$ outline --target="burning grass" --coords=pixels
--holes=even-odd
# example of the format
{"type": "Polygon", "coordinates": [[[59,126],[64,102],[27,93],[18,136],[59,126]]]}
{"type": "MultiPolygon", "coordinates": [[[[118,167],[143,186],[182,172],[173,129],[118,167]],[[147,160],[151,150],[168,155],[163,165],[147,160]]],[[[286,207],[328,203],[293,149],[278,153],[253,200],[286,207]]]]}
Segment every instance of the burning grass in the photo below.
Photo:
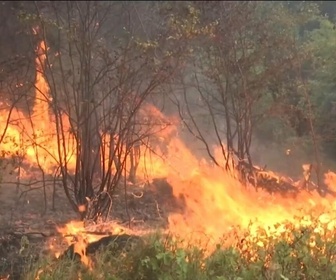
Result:
{"type": "Polygon", "coordinates": [[[30,267],[23,279],[178,279],[336,279],[336,248],[334,242],[336,236],[334,230],[330,225],[335,221],[322,216],[316,220],[311,217],[311,224],[304,226],[303,219],[298,219],[302,226],[289,222],[277,225],[273,229],[268,231],[261,227],[257,226],[257,231],[253,224],[245,231],[236,228],[222,237],[220,242],[212,243],[210,237],[207,245],[202,244],[168,234],[153,234],[143,237],[143,242],[134,243],[132,248],[124,246],[116,250],[117,241],[90,256],[94,264],[91,270],[86,266],[75,260],[68,259],[58,260],[49,260],[45,259],[30,267]],[[230,239],[230,246],[226,244],[230,239]]]}
{"type": "MultiPolygon", "coordinates": [[[[172,123],[168,130],[162,131],[158,135],[161,140],[153,149],[164,150],[164,156],[156,156],[161,152],[150,154],[145,152],[147,147],[140,147],[138,171],[138,179],[153,182],[157,179],[165,178],[165,192],[160,192],[155,200],[155,211],[167,221],[161,234],[153,236],[147,232],[136,231],[131,234],[140,235],[144,241],[129,247],[123,245],[116,250],[115,246],[106,246],[99,252],[87,250],[92,242],[99,242],[102,235],[94,237],[86,232],[91,231],[81,223],[71,222],[57,230],[64,235],[62,239],[66,246],[73,246],[73,254],[77,253],[81,261],[54,257],[62,253],[51,247],[53,258],[49,259],[40,258],[38,262],[27,265],[24,279],[232,279],[335,279],[336,273],[335,252],[336,205],[332,196],[321,197],[316,191],[299,190],[296,197],[285,197],[278,193],[244,187],[234,176],[204,160],[197,158],[191,148],[179,138],[177,132],[179,128],[167,119],[167,123],[172,123]],[[161,209],[165,203],[174,210],[161,209]]],[[[50,120],[46,102],[37,102],[49,95],[42,74],[36,77],[36,101],[34,105],[33,117],[41,121],[40,131],[31,130],[30,119],[25,118],[21,112],[13,113],[12,117],[17,118],[20,122],[1,129],[7,133],[1,144],[1,149],[4,153],[3,157],[20,156],[31,166],[40,166],[41,170],[47,174],[55,174],[55,153],[58,149],[52,118],[50,120]]],[[[134,201],[143,199],[140,207],[128,200],[129,213],[133,211],[143,213],[150,203],[144,187],[138,196],[133,193],[134,201]]],[[[166,120],[165,116],[153,106],[149,105],[146,111],[151,111],[151,118],[166,120]]],[[[335,184],[335,174],[327,173],[325,183],[332,189],[335,184]]],[[[35,62],[40,74],[45,57],[39,53],[40,59],[35,62]]],[[[70,171],[75,163],[74,153],[70,155],[68,162],[70,171]]],[[[105,234],[105,238],[119,233],[110,227],[105,234]]],[[[29,250],[18,244],[19,255],[24,252],[29,256],[29,250]]],[[[64,116],[64,128],[69,128],[69,120],[64,116]]],[[[152,188],[162,190],[162,182],[152,188]]],[[[113,203],[120,201],[122,196],[115,196],[113,203]]],[[[147,221],[156,215],[146,213],[147,221]]],[[[37,50],[47,49],[42,43],[37,50]]],[[[220,153],[215,153],[219,163],[221,158],[220,153]]],[[[127,186],[128,190],[134,191],[134,186],[127,186]]],[[[7,121],[0,115],[0,120],[7,121]]],[[[71,151],[72,144],[68,144],[71,151]]]]}

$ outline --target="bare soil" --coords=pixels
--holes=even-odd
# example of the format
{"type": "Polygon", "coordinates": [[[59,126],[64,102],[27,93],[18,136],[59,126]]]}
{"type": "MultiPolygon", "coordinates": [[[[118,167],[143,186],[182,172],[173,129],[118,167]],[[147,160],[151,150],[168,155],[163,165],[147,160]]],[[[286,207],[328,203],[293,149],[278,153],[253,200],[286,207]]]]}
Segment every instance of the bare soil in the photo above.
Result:
{"type": "MultiPolygon", "coordinates": [[[[29,263],[36,261],[42,256],[53,255],[56,247],[61,250],[66,249],[68,245],[63,236],[58,232],[57,227],[61,227],[73,220],[78,220],[78,216],[72,209],[60,184],[54,184],[51,175],[44,178],[45,185],[41,180],[41,173],[37,170],[26,171],[25,178],[17,179],[17,174],[9,164],[2,171],[2,181],[0,188],[0,279],[20,279],[23,267],[29,263]],[[29,248],[29,254],[26,254],[27,248],[29,248]]],[[[100,227],[94,225],[94,231],[103,231],[108,228],[115,227],[123,228],[129,232],[138,233],[159,229],[163,229],[167,226],[169,213],[184,210],[184,199],[175,199],[172,189],[165,179],[157,179],[150,183],[145,182],[134,185],[128,184],[125,191],[124,185],[120,188],[113,199],[113,205],[109,219],[100,227]]]]}

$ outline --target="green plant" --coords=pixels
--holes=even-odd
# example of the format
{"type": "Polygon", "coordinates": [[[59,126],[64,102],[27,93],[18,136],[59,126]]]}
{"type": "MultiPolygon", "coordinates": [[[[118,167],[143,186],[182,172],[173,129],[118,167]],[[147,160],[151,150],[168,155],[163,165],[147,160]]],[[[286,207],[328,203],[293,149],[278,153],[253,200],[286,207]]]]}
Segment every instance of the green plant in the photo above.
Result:
{"type": "Polygon", "coordinates": [[[310,217],[310,224],[298,228],[298,224],[304,225],[304,219],[299,218],[294,222],[275,225],[273,229],[267,229],[253,225],[246,231],[241,231],[234,236],[231,246],[224,246],[224,241],[217,244],[214,250],[196,245],[196,244],[176,237],[157,234],[144,237],[144,242],[135,243],[131,250],[125,249],[116,251],[114,246],[108,246],[92,257],[94,265],[92,270],[72,260],[42,260],[30,269],[25,279],[80,279],[108,279],[112,280],[131,279],[139,280],[151,279],[168,280],[173,279],[183,280],[194,279],[207,280],[269,279],[336,279],[336,262],[334,258],[336,254],[336,247],[334,243],[336,233],[333,226],[334,221],[328,214],[315,219],[310,217]]]}

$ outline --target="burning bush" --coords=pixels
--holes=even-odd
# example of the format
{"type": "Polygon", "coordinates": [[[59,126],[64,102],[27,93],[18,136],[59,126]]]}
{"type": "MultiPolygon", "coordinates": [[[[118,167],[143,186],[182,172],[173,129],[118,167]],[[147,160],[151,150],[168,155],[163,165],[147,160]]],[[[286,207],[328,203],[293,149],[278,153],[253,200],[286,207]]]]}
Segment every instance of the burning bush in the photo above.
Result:
{"type": "Polygon", "coordinates": [[[108,246],[104,249],[90,256],[95,259],[95,265],[92,270],[87,270],[86,266],[81,267],[70,259],[57,260],[46,264],[40,263],[35,270],[29,272],[26,279],[52,279],[56,278],[67,279],[88,277],[95,279],[163,279],[204,279],[334,279],[336,275],[336,264],[335,260],[336,250],[334,245],[335,235],[335,219],[325,214],[314,220],[311,216],[298,219],[300,226],[290,222],[276,225],[271,229],[264,228],[251,224],[248,230],[244,231],[237,228],[222,237],[221,242],[212,242],[210,238],[206,238],[200,243],[188,239],[171,235],[151,235],[143,237],[143,242],[134,246],[131,251],[127,250],[116,251],[114,246],[108,246]]]}

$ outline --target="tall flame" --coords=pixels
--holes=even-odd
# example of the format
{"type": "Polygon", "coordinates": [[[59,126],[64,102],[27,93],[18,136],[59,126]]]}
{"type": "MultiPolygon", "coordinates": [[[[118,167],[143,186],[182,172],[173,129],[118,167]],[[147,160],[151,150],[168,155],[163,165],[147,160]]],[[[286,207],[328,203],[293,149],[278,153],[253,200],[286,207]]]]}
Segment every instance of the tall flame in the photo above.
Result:
{"type": "MultiPolygon", "coordinates": [[[[204,159],[197,158],[193,153],[177,135],[178,127],[175,120],[170,126],[159,133],[158,138],[163,139],[162,143],[152,149],[159,153],[150,153],[142,146],[138,170],[138,176],[165,177],[171,186],[176,197],[185,197],[186,209],[184,213],[169,215],[169,230],[180,235],[191,233],[200,236],[204,234],[211,236],[216,239],[236,225],[247,228],[251,221],[270,229],[276,224],[288,220],[296,223],[295,216],[303,216],[311,211],[331,212],[336,210],[336,205],[330,197],[322,198],[315,193],[311,194],[302,193],[298,198],[284,198],[278,195],[271,195],[262,191],[257,192],[252,189],[245,188],[235,179],[221,169],[210,164],[204,159]],[[166,151],[164,157],[158,155],[163,147],[166,151]]],[[[41,41],[36,52],[36,61],[35,102],[31,118],[26,118],[22,112],[16,110],[12,115],[7,128],[6,126],[9,110],[0,111],[0,132],[6,131],[6,136],[0,146],[5,155],[10,154],[26,154],[26,160],[31,164],[38,164],[43,166],[44,171],[53,173],[53,168],[56,164],[53,156],[58,152],[57,140],[52,118],[49,113],[49,88],[44,76],[44,66],[47,48],[45,41],[41,41]]],[[[147,109],[153,118],[165,119],[164,115],[153,106],[148,105],[147,109]]],[[[335,174],[329,173],[326,177],[326,183],[330,186],[335,185],[335,174]]],[[[334,215],[323,217],[329,223],[331,228],[335,226],[334,215]]],[[[66,227],[62,231],[78,234],[76,227],[66,227]]],[[[72,164],[76,164],[73,159],[72,164]]]]}
{"type": "MultiPolygon", "coordinates": [[[[12,155],[21,156],[25,162],[32,166],[38,166],[46,173],[51,174],[56,170],[57,164],[58,145],[56,132],[55,121],[51,114],[49,108],[51,99],[50,94],[50,89],[44,75],[44,71],[48,48],[45,41],[41,40],[36,49],[35,67],[36,65],[35,92],[34,105],[28,118],[24,112],[16,109],[12,111],[4,110],[0,111],[0,133],[5,135],[0,145],[0,149],[3,156],[11,157],[12,155]]],[[[69,137],[71,137],[69,133],[69,121],[66,117],[62,116],[65,130],[69,137]]],[[[74,169],[75,161],[75,156],[69,158],[68,169],[74,169]]],[[[35,34],[39,33],[37,28],[33,30],[35,34]]]]}
{"type": "MultiPolygon", "coordinates": [[[[181,235],[189,233],[195,235],[207,235],[215,239],[220,237],[225,233],[231,230],[232,226],[238,226],[247,229],[252,223],[256,226],[261,226],[271,229],[277,224],[286,221],[297,223],[296,217],[301,217],[314,211],[319,213],[336,211],[336,204],[331,196],[323,198],[316,191],[311,193],[301,192],[297,198],[291,197],[284,197],[279,194],[271,194],[262,190],[257,191],[253,188],[245,187],[229,173],[216,166],[211,165],[204,159],[197,159],[180,138],[176,137],[170,141],[166,158],[157,158],[153,165],[160,168],[151,169],[153,173],[159,170],[157,174],[151,174],[155,177],[164,175],[171,186],[176,197],[184,196],[187,208],[183,214],[172,214],[169,218],[170,230],[181,235]]],[[[332,190],[336,177],[331,172],[326,175],[325,182],[332,190]]],[[[150,162],[149,158],[143,157],[141,163],[150,162]]],[[[220,155],[219,149],[215,149],[214,155],[220,155]]],[[[162,113],[156,112],[158,117],[162,117],[162,113]]]]}
{"type": "Polygon", "coordinates": [[[49,92],[50,90],[48,84],[45,79],[44,74],[44,66],[46,58],[46,53],[47,49],[46,44],[43,40],[39,43],[36,53],[37,55],[35,61],[36,69],[35,92],[35,103],[33,109],[33,116],[34,120],[38,122],[38,127],[39,133],[43,134],[47,130],[50,125],[51,121],[49,111],[49,99],[50,101],[49,92]]]}

